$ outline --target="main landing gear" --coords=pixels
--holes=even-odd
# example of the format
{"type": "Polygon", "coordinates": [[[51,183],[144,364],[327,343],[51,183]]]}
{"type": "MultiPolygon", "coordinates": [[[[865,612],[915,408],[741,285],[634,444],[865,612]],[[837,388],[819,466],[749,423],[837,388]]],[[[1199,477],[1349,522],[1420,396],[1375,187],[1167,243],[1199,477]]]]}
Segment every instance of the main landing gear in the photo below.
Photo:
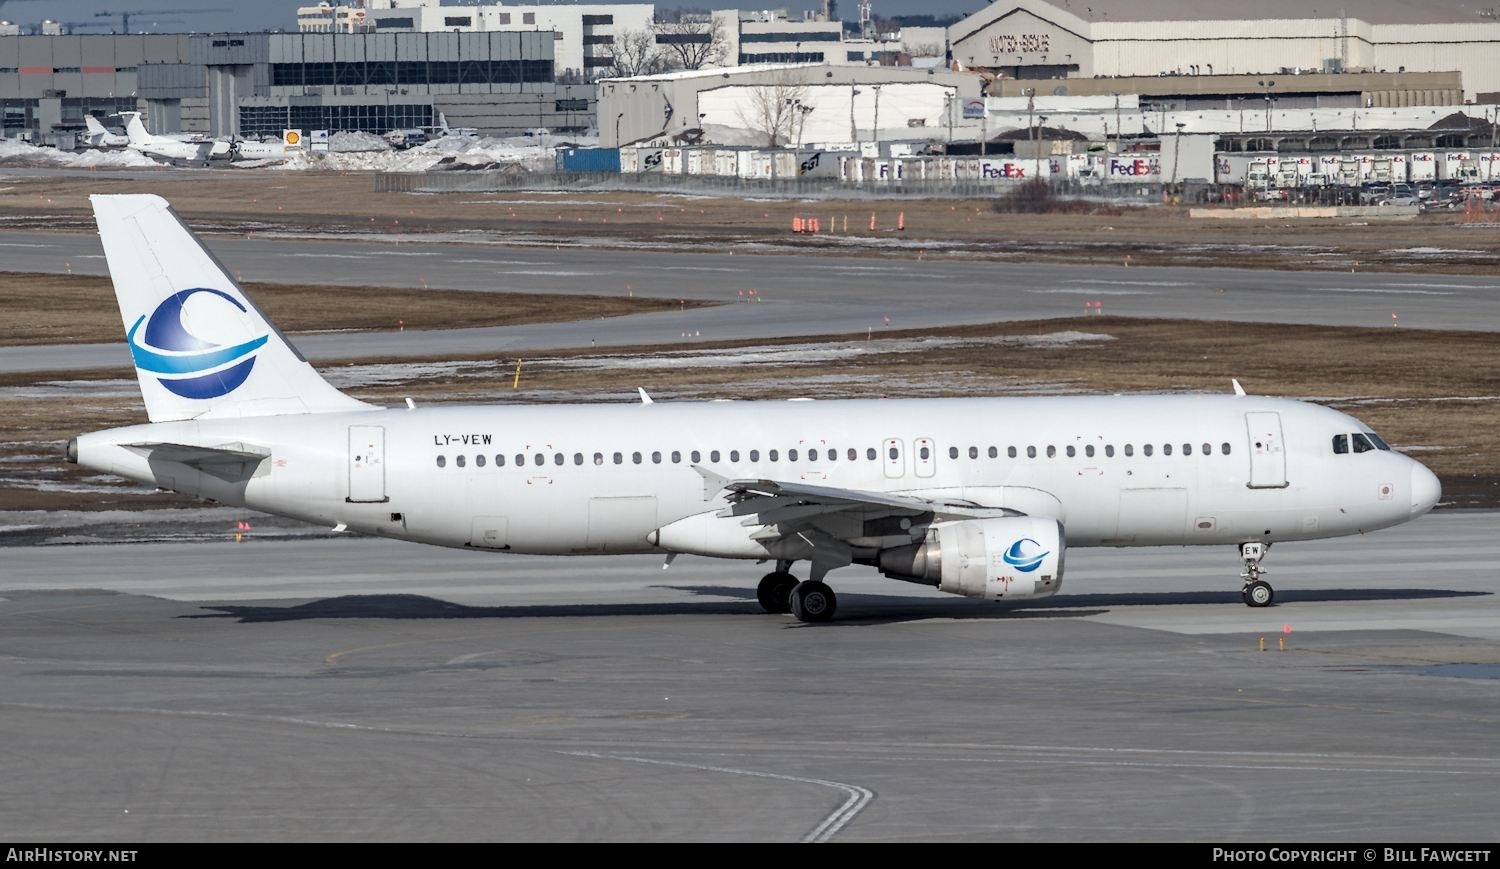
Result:
{"type": "Polygon", "coordinates": [[[789,572],[791,561],[777,561],[777,570],[763,577],[757,588],[757,599],[766,612],[774,614],[792,613],[801,622],[826,622],[832,619],[837,607],[837,598],[832,589],[822,581],[810,580],[800,582],[789,572]]]}
{"type": "Polygon", "coordinates": [[[1249,607],[1258,608],[1270,606],[1274,599],[1274,591],[1271,585],[1260,578],[1263,572],[1260,563],[1270,547],[1270,543],[1247,542],[1240,545],[1240,554],[1243,565],[1241,577],[1244,581],[1242,592],[1242,598],[1249,607]]]}

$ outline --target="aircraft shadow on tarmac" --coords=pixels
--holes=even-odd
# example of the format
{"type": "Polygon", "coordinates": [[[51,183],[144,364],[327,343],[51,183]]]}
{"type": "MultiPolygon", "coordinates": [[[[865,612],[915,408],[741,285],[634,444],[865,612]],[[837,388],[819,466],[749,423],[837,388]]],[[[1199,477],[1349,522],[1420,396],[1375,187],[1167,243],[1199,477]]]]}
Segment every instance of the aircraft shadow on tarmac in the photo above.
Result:
{"type": "MultiPolygon", "coordinates": [[[[232,618],[244,623],[276,622],[318,619],[481,619],[679,615],[761,615],[753,590],[724,586],[659,586],[706,597],[739,599],[700,602],[467,606],[420,595],[352,595],[321,599],[287,606],[255,605],[218,605],[202,607],[209,612],[179,616],[183,618],[232,618]]],[[[1066,595],[1001,605],[968,599],[933,599],[846,593],[840,597],[839,623],[904,621],[927,618],[990,619],[1079,618],[1102,613],[1113,607],[1203,604],[1244,606],[1237,592],[1166,592],[1066,595]]],[[[1440,599],[1486,596],[1491,592],[1435,589],[1305,589],[1277,593],[1279,604],[1440,599]]]]}

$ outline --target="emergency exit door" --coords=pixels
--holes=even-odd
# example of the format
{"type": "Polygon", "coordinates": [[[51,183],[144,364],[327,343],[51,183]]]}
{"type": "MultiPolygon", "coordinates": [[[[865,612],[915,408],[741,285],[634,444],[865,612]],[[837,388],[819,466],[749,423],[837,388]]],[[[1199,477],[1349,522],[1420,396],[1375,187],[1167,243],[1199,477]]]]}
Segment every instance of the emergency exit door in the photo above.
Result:
{"type": "Polygon", "coordinates": [[[385,468],[384,461],[385,449],[384,428],[380,426],[349,426],[348,464],[348,502],[380,503],[388,500],[385,488],[385,468]]]}

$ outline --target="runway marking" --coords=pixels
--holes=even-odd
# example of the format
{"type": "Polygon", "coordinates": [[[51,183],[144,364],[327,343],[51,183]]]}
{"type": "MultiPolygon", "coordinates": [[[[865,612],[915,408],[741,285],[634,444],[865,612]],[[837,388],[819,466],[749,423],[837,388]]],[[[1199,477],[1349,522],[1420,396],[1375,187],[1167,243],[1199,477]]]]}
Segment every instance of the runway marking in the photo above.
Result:
{"type": "Polygon", "coordinates": [[[1406,289],[1389,289],[1342,287],[1310,287],[1309,290],[1314,292],[1343,293],[1351,294],[1362,293],[1389,295],[1414,295],[1437,296],[1453,296],[1457,293],[1432,290],[1406,289]]]}
{"type": "Polygon", "coordinates": [[[838,790],[848,795],[848,799],[803,837],[802,843],[820,843],[829,841],[875,798],[873,792],[860,786],[827,780],[801,777],[751,770],[688,763],[631,756],[589,752],[557,752],[566,755],[607,760],[624,761],[786,781],[823,786],[838,790]]]}
{"type": "Polygon", "coordinates": [[[1066,283],[1091,285],[1095,284],[1152,287],[1189,287],[1194,285],[1189,282],[1157,281],[1134,281],[1088,278],[1081,279],[1069,279],[1066,283]]]}

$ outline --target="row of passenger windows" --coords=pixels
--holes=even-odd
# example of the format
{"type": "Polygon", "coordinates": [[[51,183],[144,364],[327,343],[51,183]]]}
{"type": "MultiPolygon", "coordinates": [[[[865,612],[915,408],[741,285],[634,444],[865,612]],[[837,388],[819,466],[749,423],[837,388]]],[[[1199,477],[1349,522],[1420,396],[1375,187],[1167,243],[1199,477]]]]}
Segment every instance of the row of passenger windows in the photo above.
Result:
{"type": "MultiPolygon", "coordinates": [[[[1028,458],[1056,458],[1060,453],[1071,459],[1080,455],[1080,448],[1071,444],[1063,448],[1050,445],[1044,447],[1028,446],[1021,448],[1012,445],[1006,449],[1007,458],[1017,458],[1023,453],[1028,458]]],[[[805,462],[838,461],[841,455],[837,448],[803,450],[789,449],[785,454],[787,462],[805,462]]],[[[1081,448],[1081,456],[1091,459],[1099,455],[1109,458],[1116,456],[1116,447],[1110,443],[1099,447],[1088,443],[1081,448]]],[[[654,451],[649,454],[651,464],[682,463],[685,453],[654,451]]],[[[548,465],[548,455],[539,451],[529,456],[532,466],[548,465]]],[[[528,455],[518,453],[508,459],[513,466],[522,467],[528,465],[528,455]]],[[[919,461],[930,461],[933,456],[930,446],[922,446],[917,449],[919,461]]],[[[647,462],[646,454],[632,451],[628,457],[631,464],[639,465],[647,462]]],[[[557,451],[551,455],[552,465],[562,466],[568,463],[567,455],[557,451]]],[[[697,464],[703,461],[704,452],[693,450],[686,454],[689,463],[697,464]]],[[[746,451],[749,463],[760,463],[762,454],[757,448],[746,451]]],[[[626,453],[614,452],[608,458],[615,465],[626,464],[626,453]]],[[[781,462],[781,451],[772,449],[765,452],[766,461],[781,462]]],[[[594,452],[591,463],[600,466],[607,464],[605,452],[594,452]]],[[[860,453],[854,447],[842,454],[846,461],[859,461],[860,453]]],[[[719,463],[725,455],[717,449],[707,453],[709,463],[719,463]]],[[[865,461],[876,461],[879,455],[876,448],[870,447],[863,452],[865,461]]],[[[901,448],[892,446],[887,448],[889,460],[900,461],[901,448]]],[[[578,466],[586,464],[585,454],[576,451],[571,457],[572,464],[578,466]]],[[[1146,444],[1140,447],[1140,454],[1149,457],[1156,453],[1156,445],[1146,444]]],[[[741,450],[728,450],[727,455],[729,463],[741,462],[741,450]]],[[[1180,455],[1192,456],[1196,448],[1190,442],[1180,446],[1180,455]]],[[[978,460],[981,456],[981,447],[969,446],[966,457],[978,460]]],[[[999,447],[988,446],[983,454],[992,460],[999,457],[999,447]]],[[[492,463],[497,467],[507,466],[508,456],[495,454],[492,463]]],[[[476,467],[485,467],[489,461],[485,455],[475,455],[472,461],[476,467]]],[[[1136,456],[1134,444],[1124,444],[1120,451],[1127,457],[1136,456]]],[[[1162,456],[1174,455],[1174,444],[1164,444],[1159,447],[1162,456]]],[[[949,447],[949,459],[959,459],[964,453],[957,447],[949,447]]],[[[468,459],[461,453],[454,458],[456,467],[465,467],[468,459]]],[[[1213,455],[1212,444],[1202,443],[1200,455],[1213,455]]],[[[440,468],[447,466],[447,455],[437,455],[435,464],[440,468]]],[[[1231,443],[1225,442],[1220,445],[1221,455],[1231,454],[1231,443]]]]}

